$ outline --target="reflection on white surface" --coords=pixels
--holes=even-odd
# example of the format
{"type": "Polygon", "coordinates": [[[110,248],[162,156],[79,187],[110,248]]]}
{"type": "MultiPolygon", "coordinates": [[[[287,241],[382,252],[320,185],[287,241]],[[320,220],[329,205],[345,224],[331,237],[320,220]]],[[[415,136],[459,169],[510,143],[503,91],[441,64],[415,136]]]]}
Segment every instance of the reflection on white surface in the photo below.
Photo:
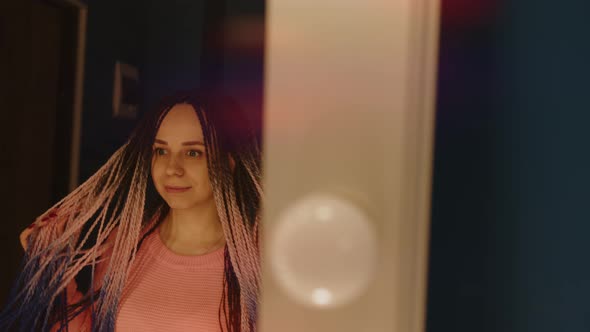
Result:
{"type": "Polygon", "coordinates": [[[319,221],[327,221],[331,219],[333,215],[333,212],[331,207],[329,206],[318,206],[316,209],[316,216],[319,221]]]}
{"type": "Polygon", "coordinates": [[[327,308],[339,306],[353,301],[364,292],[372,277],[376,259],[376,239],[373,228],[373,223],[362,210],[350,202],[331,195],[315,194],[296,202],[283,213],[278,220],[271,237],[270,262],[276,279],[288,296],[299,303],[317,308],[327,308]]]}
{"type": "Polygon", "coordinates": [[[332,301],[332,294],[328,289],[324,288],[317,288],[313,290],[312,295],[312,299],[315,304],[319,306],[324,306],[329,305],[332,301]]]}

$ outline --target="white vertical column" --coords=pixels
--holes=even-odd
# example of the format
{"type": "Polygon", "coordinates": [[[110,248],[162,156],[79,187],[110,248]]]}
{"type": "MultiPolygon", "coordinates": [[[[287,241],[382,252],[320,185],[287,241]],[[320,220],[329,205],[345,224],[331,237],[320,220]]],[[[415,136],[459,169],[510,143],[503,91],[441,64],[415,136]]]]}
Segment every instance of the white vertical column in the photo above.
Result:
{"type": "Polygon", "coordinates": [[[265,183],[263,292],[259,327],[262,332],[322,332],[423,331],[424,323],[431,164],[434,115],[435,75],[438,40],[438,0],[375,0],[353,1],[269,0],[267,10],[267,38],[264,125],[264,179],[265,183]],[[368,278],[368,284],[349,292],[341,302],[326,306],[334,296],[329,291],[338,281],[313,289],[316,302],[301,300],[288,285],[311,285],[316,280],[333,280],[334,276],[325,273],[332,266],[340,268],[343,280],[350,276],[346,264],[353,268],[372,269],[358,278],[368,278]],[[320,214],[302,214],[296,219],[293,208],[318,210],[309,197],[322,197],[324,203],[336,212],[320,208],[320,214]],[[339,242],[353,244],[340,251],[325,250],[325,245],[339,242]],[[329,227],[314,227],[314,221],[330,218],[329,227]],[[277,264],[277,260],[292,257],[286,264],[277,264]],[[365,264],[364,259],[374,259],[375,265],[365,264]],[[314,234],[306,238],[303,229],[314,234]],[[297,234],[289,238],[288,231],[297,234]],[[353,236],[358,232],[361,241],[353,236]],[[294,255],[289,256],[289,245],[294,255]]]}

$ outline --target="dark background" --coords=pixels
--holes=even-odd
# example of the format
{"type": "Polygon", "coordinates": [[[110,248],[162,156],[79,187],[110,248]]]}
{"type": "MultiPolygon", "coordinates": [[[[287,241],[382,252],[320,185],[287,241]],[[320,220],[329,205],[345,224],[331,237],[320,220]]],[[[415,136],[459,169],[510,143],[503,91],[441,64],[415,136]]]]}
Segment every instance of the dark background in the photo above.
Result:
{"type": "Polygon", "coordinates": [[[590,211],[588,202],[590,197],[590,130],[590,84],[590,1],[511,0],[503,1],[443,0],[437,108],[427,328],[428,332],[517,331],[539,331],[590,332],[590,240],[590,211]]]}

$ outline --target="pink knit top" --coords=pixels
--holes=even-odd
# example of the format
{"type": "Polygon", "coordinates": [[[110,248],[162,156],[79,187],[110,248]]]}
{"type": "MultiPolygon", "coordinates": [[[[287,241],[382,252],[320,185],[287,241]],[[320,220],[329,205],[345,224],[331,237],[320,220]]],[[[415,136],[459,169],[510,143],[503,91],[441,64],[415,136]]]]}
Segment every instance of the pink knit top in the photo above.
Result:
{"type": "Polygon", "coordinates": [[[166,331],[182,332],[187,331],[216,332],[220,331],[219,311],[222,294],[224,267],[224,246],[208,254],[197,256],[184,256],[176,254],[168,249],[161,240],[158,230],[146,237],[138,253],[121,299],[116,325],[116,331],[140,331],[144,332],[155,331],[161,332],[166,331]]]}
{"type": "MultiPolygon", "coordinates": [[[[208,254],[197,256],[184,256],[176,254],[168,249],[161,240],[158,229],[146,238],[138,251],[121,298],[116,324],[116,332],[182,332],[186,331],[215,332],[222,331],[220,326],[219,311],[223,285],[224,271],[224,246],[208,254]]],[[[89,312],[84,312],[69,323],[70,331],[89,331],[91,324],[89,312]]],[[[73,295],[69,300],[73,302],[82,295],[74,291],[76,286],[73,282],[68,291],[73,295]]],[[[96,273],[101,274],[103,268],[99,264],[96,273]]],[[[228,330],[224,321],[223,331],[228,330]]]]}

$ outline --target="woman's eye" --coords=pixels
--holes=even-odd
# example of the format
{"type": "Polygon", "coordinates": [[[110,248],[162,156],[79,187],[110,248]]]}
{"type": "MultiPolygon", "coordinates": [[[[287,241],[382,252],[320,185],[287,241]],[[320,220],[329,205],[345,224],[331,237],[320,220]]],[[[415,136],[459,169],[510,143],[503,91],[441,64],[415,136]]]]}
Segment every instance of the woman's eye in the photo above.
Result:
{"type": "Polygon", "coordinates": [[[191,157],[196,157],[200,156],[201,152],[197,150],[189,150],[187,153],[188,156],[191,157]]]}
{"type": "Polygon", "coordinates": [[[154,154],[158,156],[161,156],[166,154],[166,150],[161,148],[154,148],[154,154]]]}

